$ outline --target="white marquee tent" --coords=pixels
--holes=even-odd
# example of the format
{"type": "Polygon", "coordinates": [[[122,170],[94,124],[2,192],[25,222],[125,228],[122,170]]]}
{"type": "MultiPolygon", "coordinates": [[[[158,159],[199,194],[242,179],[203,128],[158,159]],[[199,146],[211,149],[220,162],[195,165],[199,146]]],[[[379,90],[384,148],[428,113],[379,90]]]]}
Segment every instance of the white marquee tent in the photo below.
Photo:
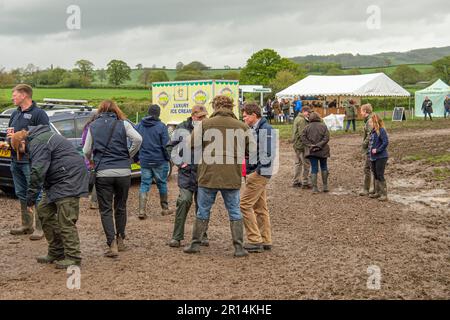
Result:
{"type": "Polygon", "coordinates": [[[375,73],[373,74],[356,75],[334,76],[321,76],[311,75],[296,83],[276,94],[276,98],[292,98],[296,96],[358,96],[365,97],[369,96],[378,97],[409,97],[411,94],[383,73],[375,73]]]}

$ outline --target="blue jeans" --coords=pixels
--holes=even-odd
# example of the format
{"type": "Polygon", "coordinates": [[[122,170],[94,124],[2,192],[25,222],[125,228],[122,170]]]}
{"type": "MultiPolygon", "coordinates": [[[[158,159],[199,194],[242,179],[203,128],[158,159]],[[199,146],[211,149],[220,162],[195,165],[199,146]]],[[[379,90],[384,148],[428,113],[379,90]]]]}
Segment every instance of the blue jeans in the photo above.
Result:
{"type": "Polygon", "coordinates": [[[224,201],[226,208],[228,212],[230,221],[242,220],[242,215],[240,209],[240,189],[213,189],[209,188],[199,187],[197,197],[198,205],[197,218],[204,220],[209,220],[210,216],[210,212],[213,205],[215,201],[217,193],[220,191],[224,201]]]}
{"type": "Polygon", "coordinates": [[[350,127],[350,123],[351,125],[352,123],[353,131],[356,131],[356,120],[354,119],[352,120],[347,120],[346,131],[348,131],[350,127]]]}
{"type": "Polygon", "coordinates": [[[323,158],[311,157],[309,158],[311,165],[311,174],[317,174],[319,170],[319,162],[320,164],[321,171],[328,171],[327,164],[327,158],[323,158]]]}
{"type": "Polygon", "coordinates": [[[10,169],[12,174],[16,196],[18,197],[20,201],[26,201],[27,197],[27,190],[30,179],[30,163],[18,163],[12,160],[10,169]]]}
{"type": "Polygon", "coordinates": [[[169,163],[167,162],[159,166],[148,168],[141,168],[141,181],[140,192],[143,193],[149,192],[150,190],[153,179],[155,179],[159,192],[162,196],[168,193],[167,188],[167,178],[169,170],[169,163]]]}
{"type": "Polygon", "coordinates": [[[444,118],[445,118],[448,116],[446,115],[450,115],[450,109],[444,109],[444,118]]]}

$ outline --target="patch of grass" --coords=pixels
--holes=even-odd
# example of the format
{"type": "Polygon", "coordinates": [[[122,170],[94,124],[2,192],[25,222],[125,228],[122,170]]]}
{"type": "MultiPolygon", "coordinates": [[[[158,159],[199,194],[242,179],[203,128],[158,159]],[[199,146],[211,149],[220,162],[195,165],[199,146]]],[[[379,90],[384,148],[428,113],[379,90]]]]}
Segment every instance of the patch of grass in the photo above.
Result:
{"type": "Polygon", "coordinates": [[[422,155],[410,155],[405,157],[401,160],[408,161],[419,161],[424,159],[424,156],[422,155]]]}
{"type": "MultiPolygon", "coordinates": [[[[151,100],[151,91],[149,90],[114,89],[82,89],[60,88],[35,88],[33,91],[33,99],[36,101],[41,101],[45,98],[71,99],[92,101],[93,100],[114,99],[121,100],[125,99],[136,100],[151,100]]],[[[10,101],[11,97],[11,89],[0,89],[0,100],[10,101]]]]}
{"type": "Polygon", "coordinates": [[[448,168],[434,168],[433,171],[434,177],[436,180],[443,181],[449,178],[450,178],[450,169],[448,168]]]}
{"type": "MultiPolygon", "coordinates": [[[[450,163],[450,153],[445,154],[441,155],[430,156],[426,158],[426,161],[430,162],[434,164],[439,164],[450,163]]],[[[449,168],[448,170],[450,170],[449,168]]]]}
{"type": "MultiPolygon", "coordinates": [[[[400,122],[392,121],[388,119],[385,122],[386,129],[388,133],[399,131],[407,129],[437,129],[448,128],[450,125],[450,121],[447,119],[436,119],[432,122],[421,119],[415,118],[417,119],[400,122]]],[[[292,124],[277,123],[273,122],[272,125],[274,128],[279,130],[281,139],[290,139],[292,135],[292,124]]],[[[362,135],[363,125],[364,124],[362,120],[356,120],[356,133],[355,133],[350,129],[349,133],[343,130],[335,131],[330,131],[330,136],[340,136],[349,134],[358,134],[362,135]]],[[[449,162],[449,161],[446,155],[441,155],[438,157],[444,157],[442,158],[430,159],[430,161],[434,161],[449,162]]],[[[422,160],[420,159],[409,159],[412,160],[422,160]]],[[[346,121],[344,121],[344,126],[346,126],[346,121]]],[[[414,156],[423,156],[421,155],[411,155],[414,156]]]]}
{"type": "Polygon", "coordinates": [[[402,160],[407,161],[424,161],[431,164],[443,164],[450,163],[450,153],[445,153],[447,154],[433,155],[421,154],[409,155],[403,158],[402,160]]]}

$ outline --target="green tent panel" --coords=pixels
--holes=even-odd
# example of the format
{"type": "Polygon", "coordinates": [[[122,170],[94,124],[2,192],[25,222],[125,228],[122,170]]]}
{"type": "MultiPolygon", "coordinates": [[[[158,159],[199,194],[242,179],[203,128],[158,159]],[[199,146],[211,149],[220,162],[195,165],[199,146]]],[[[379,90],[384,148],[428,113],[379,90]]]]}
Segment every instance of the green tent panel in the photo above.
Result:
{"type": "Polygon", "coordinates": [[[444,103],[446,96],[450,94],[450,87],[446,83],[439,79],[434,83],[430,86],[415,93],[415,116],[423,116],[422,108],[422,104],[426,96],[432,101],[433,105],[433,117],[443,117],[444,113],[444,103]]]}

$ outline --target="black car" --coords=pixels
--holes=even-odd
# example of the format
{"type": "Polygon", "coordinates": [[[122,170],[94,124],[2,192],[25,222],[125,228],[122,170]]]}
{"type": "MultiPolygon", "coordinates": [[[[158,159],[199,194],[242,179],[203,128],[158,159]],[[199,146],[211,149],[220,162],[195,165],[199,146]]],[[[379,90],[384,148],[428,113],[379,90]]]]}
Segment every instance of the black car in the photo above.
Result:
{"type": "MultiPolygon", "coordinates": [[[[77,149],[82,154],[81,138],[84,126],[95,112],[90,108],[59,109],[54,110],[43,107],[46,111],[49,117],[51,130],[67,138],[77,149]]],[[[0,189],[6,193],[10,194],[14,194],[14,186],[12,176],[10,170],[10,165],[11,161],[10,156],[10,151],[0,150],[0,189]]],[[[0,114],[0,141],[5,141],[7,129],[10,118],[10,114],[0,114]]]]}
{"type": "MultiPolygon", "coordinates": [[[[39,107],[45,110],[49,117],[51,130],[67,138],[77,149],[83,156],[81,141],[83,130],[85,125],[96,111],[90,106],[68,103],[75,102],[86,102],[82,100],[68,100],[44,99],[45,103],[38,103],[39,107]]],[[[14,194],[14,186],[10,166],[11,161],[10,156],[10,151],[0,150],[0,190],[8,194],[14,194]]],[[[13,109],[9,109],[0,115],[0,141],[5,141],[7,128],[13,109]]],[[[138,163],[131,164],[132,177],[140,177],[140,167],[138,163]]],[[[172,170],[172,162],[170,168],[168,175],[170,177],[172,170]]],[[[129,122],[134,126],[136,125],[130,121],[129,122]]]]}

